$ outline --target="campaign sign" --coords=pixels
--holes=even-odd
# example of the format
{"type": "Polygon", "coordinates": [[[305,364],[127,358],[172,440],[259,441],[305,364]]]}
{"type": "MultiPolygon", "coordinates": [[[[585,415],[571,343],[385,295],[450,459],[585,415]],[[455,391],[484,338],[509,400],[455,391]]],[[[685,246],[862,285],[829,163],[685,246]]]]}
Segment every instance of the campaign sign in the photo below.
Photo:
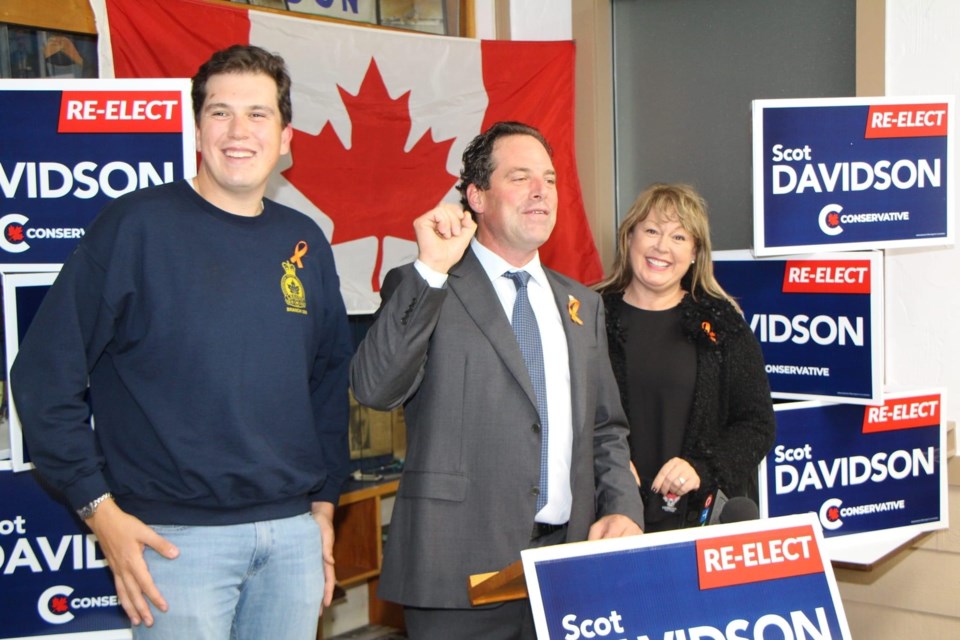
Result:
{"type": "Polygon", "coordinates": [[[812,513],[787,517],[524,550],[521,558],[539,640],[573,640],[603,638],[611,640],[729,640],[838,639],[851,637],[830,564],[820,551],[823,540],[818,522],[812,513]]]}
{"type": "Polygon", "coordinates": [[[759,256],[834,250],[951,245],[954,240],[953,96],[754,100],[753,107],[754,253],[759,256]]]}
{"type": "Polygon", "coordinates": [[[775,406],[777,425],[775,446],[761,464],[760,515],[776,516],[810,512],[817,514],[829,544],[832,538],[905,528],[916,533],[948,527],[946,460],[943,396],[940,391],[923,391],[906,394],[888,394],[882,406],[799,402],[775,406]]]}
{"type": "Polygon", "coordinates": [[[194,176],[196,171],[196,146],[188,79],[88,80],[72,79],[68,80],[0,80],[0,161],[0,267],[4,271],[30,271],[62,264],[83,235],[85,229],[107,202],[139,188],[194,176]]]}
{"type": "Polygon", "coordinates": [[[106,566],[102,552],[95,539],[65,505],[52,498],[40,485],[34,474],[0,471],[0,592],[3,596],[0,600],[0,639],[50,638],[64,635],[94,639],[131,638],[130,623],[118,602],[112,576],[106,566]]]}
{"type": "MultiPolygon", "coordinates": [[[[6,374],[4,378],[10,384],[10,370],[18,353],[20,344],[47,291],[57,277],[59,270],[34,273],[0,273],[3,297],[3,322],[6,374]]],[[[15,472],[33,468],[22,434],[22,426],[16,408],[12,393],[8,393],[9,411],[9,430],[11,466],[15,472]]]]}
{"type": "Polygon", "coordinates": [[[823,399],[863,404],[882,403],[883,363],[883,313],[882,254],[878,252],[848,252],[756,259],[747,251],[723,251],[713,253],[715,274],[722,287],[738,301],[761,347],[773,397],[788,399],[823,399]]]}

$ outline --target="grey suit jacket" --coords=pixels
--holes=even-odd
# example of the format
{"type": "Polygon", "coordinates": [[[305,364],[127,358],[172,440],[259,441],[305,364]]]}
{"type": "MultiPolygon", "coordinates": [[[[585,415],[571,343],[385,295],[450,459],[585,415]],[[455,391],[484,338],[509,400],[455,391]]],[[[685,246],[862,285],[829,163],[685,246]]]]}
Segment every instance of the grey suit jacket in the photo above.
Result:
{"type": "MultiPolygon", "coordinates": [[[[388,273],[382,292],[383,302],[376,319],[354,357],[351,368],[352,387],[359,402],[383,410],[404,404],[407,427],[407,455],[387,540],[379,596],[385,599],[416,607],[469,608],[467,581],[470,574],[496,571],[519,559],[521,549],[528,547],[535,514],[539,468],[540,436],[534,392],[516,339],[493,286],[470,249],[451,271],[444,289],[431,288],[410,263],[388,273]]],[[[561,274],[546,272],[563,319],[569,353],[574,434],[571,467],[572,508],[567,541],[583,541],[596,518],[618,512],[643,525],[643,506],[628,467],[627,425],[608,357],[603,307],[597,294],[561,274]],[[579,300],[581,325],[573,321],[567,307],[570,295],[579,300]]]]}

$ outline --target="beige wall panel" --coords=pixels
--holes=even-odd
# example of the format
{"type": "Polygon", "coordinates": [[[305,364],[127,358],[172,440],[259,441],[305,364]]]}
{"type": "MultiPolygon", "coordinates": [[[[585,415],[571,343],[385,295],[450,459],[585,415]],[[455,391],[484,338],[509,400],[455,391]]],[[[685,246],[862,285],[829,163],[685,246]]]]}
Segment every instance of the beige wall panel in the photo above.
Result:
{"type": "Polygon", "coordinates": [[[925,538],[917,543],[916,548],[956,554],[960,554],[960,487],[950,485],[948,495],[948,510],[951,527],[946,530],[939,531],[925,538]]]}
{"type": "Polygon", "coordinates": [[[914,640],[928,640],[954,638],[960,638],[960,619],[956,618],[905,611],[877,605],[845,602],[844,607],[852,637],[859,640],[898,640],[906,638],[914,640]]]}
{"type": "Polygon", "coordinates": [[[884,95],[885,89],[885,0],[857,0],[856,46],[857,50],[856,91],[858,96],[877,96],[884,95]]]}
{"type": "Polygon", "coordinates": [[[614,208],[612,48],[610,33],[611,11],[608,0],[572,0],[572,28],[576,49],[575,142],[578,172],[587,217],[605,272],[611,267],[615,251],[616,212],[614,208]]]}
{"type": "MultiPolygon", "coordinates": [[[[864,603],[943,616],[960,620],[960,607],[956,606],[960,598],[960,554],[919,549],[909,551],[878,566],[874,571],[866,572],[839,569],[835,572],[843,601],[864,603]]],[[[873,636],[853,634],[858,638],[870,638],[873,636]]],[[[913,638],[923,638],[912,634],[913,638]]]]}
{"type": "Polygon", "coordinates": [[[946,449],[948,458],[956,455],[957,433],[955,425],[952,421],[948,421],[947,425],[946,442],[946,449]]]}

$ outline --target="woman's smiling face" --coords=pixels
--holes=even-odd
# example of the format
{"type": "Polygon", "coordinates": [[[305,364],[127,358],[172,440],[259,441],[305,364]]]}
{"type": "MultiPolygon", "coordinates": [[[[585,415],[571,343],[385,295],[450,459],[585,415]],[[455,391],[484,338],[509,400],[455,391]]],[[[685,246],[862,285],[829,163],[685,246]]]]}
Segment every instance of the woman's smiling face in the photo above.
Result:
{"type": "Polygon", "coordinates": [[[675,211],[654,210],[631,231],[629,247],[632,276],[631,288],[638,288],[662,296],[679,293],[681,280],[689,269],[696,256],[696,244],[691,233],[684,229],[675,211]]]}

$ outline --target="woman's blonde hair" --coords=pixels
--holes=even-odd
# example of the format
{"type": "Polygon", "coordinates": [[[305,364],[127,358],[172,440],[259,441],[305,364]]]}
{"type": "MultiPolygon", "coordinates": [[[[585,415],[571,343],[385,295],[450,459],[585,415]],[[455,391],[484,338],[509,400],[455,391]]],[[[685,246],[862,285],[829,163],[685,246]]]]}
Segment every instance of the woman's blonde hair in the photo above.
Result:
{"type": "Polygon", "coordinates": [[[638,196],[619,227],[617,235],[617,251],[613,269],[609,276],[595,286],[600,293],[617,293],[625,291],[633,277],[629,248],[632,231],[655,210],[668,221],[676,220],[693,238],[695,249],[695,261],[680,283],[695,299],[699,291],[714,297],[729,300],[739,311],[739,305],[716,281],[713,270],[709,224],[706,203],[693,187],[685,184],[654,183],[638,196]]]}

